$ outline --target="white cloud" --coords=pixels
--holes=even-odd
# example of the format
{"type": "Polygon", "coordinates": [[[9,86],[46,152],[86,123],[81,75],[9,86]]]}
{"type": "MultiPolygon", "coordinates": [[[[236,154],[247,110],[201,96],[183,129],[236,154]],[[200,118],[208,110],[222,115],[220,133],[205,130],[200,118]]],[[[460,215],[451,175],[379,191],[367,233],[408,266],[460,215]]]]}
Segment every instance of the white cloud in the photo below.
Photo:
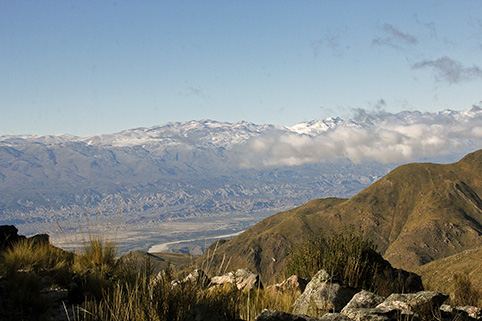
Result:
{"type": "Polygon", "coordinates": [[[299,165],[311,163],[330,162],[347,159],[355,163],[374,161],[382,163],[393,163],[413,161],[418,159],[443,156],[472,150],[476,148],[482,148],[482,108],[475,107],[470,110],[461,112],[447,111],[436,113],[405,112],[397,114],[393,114],[385,112],[369,113],[364,113],[365,117],[361,120],[343,120],[339,119],[334,124],[333,119],[296,125],[283,131],[259,136],[248,141],[241,149],[241,156],[240,163],[242,167],[270,167],[299,165]],[[320,126],[321,122],[328,125],[320,126]]]}

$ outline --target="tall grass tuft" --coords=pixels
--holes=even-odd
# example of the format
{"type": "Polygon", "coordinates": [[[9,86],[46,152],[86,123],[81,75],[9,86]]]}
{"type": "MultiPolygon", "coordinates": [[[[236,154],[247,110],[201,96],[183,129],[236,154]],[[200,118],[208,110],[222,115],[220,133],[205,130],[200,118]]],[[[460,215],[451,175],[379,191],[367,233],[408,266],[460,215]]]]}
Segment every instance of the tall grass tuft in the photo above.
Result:
{"type": "Polygon", "coordinates": [[[365,237],[363,231],[352,226],[349,226],[326,237],[321,233],[312,236],[306,241],[293,248],[289,256],[286,271],[286,275],[296,274],[303,277],[310,278],[320,270],[324,269],[335,279],[349,286],[368,290],[386,296],[394,292],[404,292],[406,282],[400,273],[394,273],[391,267],[376,250],[374,243],[365,237]]]}
{"type": "Polygon", "coordinates": [[[115,271],[117,264],[116,256],[117,252],[117,248],[115,242],[109,241],[100,237],[90,237],[89,242],[85,242],[80,255],[77,255],[75,259],[74,269],[80,271],[91,270],[98,274],[105,275],[111,274],[115,271]]]}
{"type": "Polygon", "coordinates": [[[454,290],[450,296],[450,300],[451,304],[455,305],[464,306],[480,306],[482,299],[482,293],[474,287],[468,273],[462,274],[454,274],[454,290]]]}
{"type": "Polygon", "coordinates": [[[115,243],[101,237],[95,237],[91,236],[88,242],[84,241],[81,253],[76,255],[74,259],[73,270],[77,275],[77,279],[81,282],[81,286],[84,292],[88,296],[92,296],[98,299],[102,298],[104,292],[110,290],[114,285],[118,270],[118,263],[116,258],[117,248],[115,243]]]}
{"type": "Polygon", "coordinates": [[[2,253],[2,263],[7,274],[14,273],[19,270],[23,270],[31,272],[37,272],[48,269],[61,270],[71,263],[73,256],[72,254],[52,246],[47,242],[34,242],[28,239],[18,241],[14,246],[2,253]]]}
{"type": "Polygon", "coordinates": [[[39,242],[34,239],[23,239],[16,243],[10,248],[0,254],[0,261],[3,272],[6,276],[6,290],[5,294],[2,298],[4,307],[9,307],[10,314],[1,316],[6,320],[48,320],[50,309],[53,303],[50,298],[41,295],[41,291],[45,288],[53,287],[57,285],[66,285],[72,278],[72,274],[70,270],[73,255],[50,245],[48,241],[44,242],[39,242]]]}

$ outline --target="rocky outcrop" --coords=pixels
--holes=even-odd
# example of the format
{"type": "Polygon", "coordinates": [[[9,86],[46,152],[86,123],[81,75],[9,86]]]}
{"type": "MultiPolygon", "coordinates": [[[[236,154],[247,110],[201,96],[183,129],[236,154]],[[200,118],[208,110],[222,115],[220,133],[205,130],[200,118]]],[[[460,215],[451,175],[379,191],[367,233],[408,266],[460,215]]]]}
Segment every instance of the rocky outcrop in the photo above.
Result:
{"type": "Polygon", "coordinates": [[[266,287],[266,290],[277,293],[285,293],[289,292],[294,293],[299,293],[299,294],[303,293],[306,287],[309,282],[309,280],[296,275],[293,275],[283,281],[283,282],[266,287]]]}
{"type": "Polygon", "coordinates": [[[221,286],[227,284],[235,284],[238,289],[244,291],[248,291],[252,289],[262,289],[263,287],[261,283],[259,275],[244,269],[238,269],[238,270],[227,273],[222,276],[216,276],[211,279],[211,286],[221,286]]]}
{"type": "Polygon", "coordinates": [[[18,230],[15,226],[11,225],[1,225],[0,228],[0,251],[10,247],[13,244],[19,241],[21,239],[26,237],[18,235],[18,230]]]}
{"type": "Polygon", "coordinates": [[[320,270],[307,285],[305,290],[302,294],[296,301],[293,306],[294,313],[298,314],[317,315],[323,312],[340,312],[342,309],[352,298],[360,290],[346,286],[332,279],[330,275],[324,270],[320,270]]]}
{"type": "MultiPolygon", "coordinates": [[[[443,305],[448,296],[439,292],[431,291],[421,291],[414,293],[393,293],[386,298],[371,292],[347,287],[336,281],[324,270],[320,270],[307,285],[305,290],[292,307],[292,314],[279,311],[264,310],[256,319],[256,321],[330,321],[347,321],[351,320],[362,321],[397,321],[401,320],[424,321],[432,320],[447,321],[457,320],[464,321],[482,320],[482,309],[470,306],[462,307],[443,305]],[[325,313],[332,310],[336,313],[325,313]]],[[[296,279],[292,277],[282,283],[266,288],[273,290],[279,288],[281,284],[289,284],[288,280],[296,279]]]]}
{"type": "Polygon", "coordinates": [[[210,283],[209,277],[205,274],[203,270],[199,269],[194,269],[189,275],[184,278],[183,282],[190,282],[203,288],[206,288],[210,283]]]}

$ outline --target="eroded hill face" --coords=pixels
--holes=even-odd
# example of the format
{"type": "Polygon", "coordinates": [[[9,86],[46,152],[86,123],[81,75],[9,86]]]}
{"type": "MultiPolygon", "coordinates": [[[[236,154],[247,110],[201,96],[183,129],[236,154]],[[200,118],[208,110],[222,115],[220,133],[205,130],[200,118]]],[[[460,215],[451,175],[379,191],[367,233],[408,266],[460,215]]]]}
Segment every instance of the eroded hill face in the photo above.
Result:
{"type": "Polygon", "coordinates": [[[215,262],[221,262],[223,256],[231,261],[230,268],[247,267],[262,274],[275,278],[281,274],[289,246],[301,241],[311,233],[317,232],[328,233],[345,225],[361,226],[377,245],[378,249],[393,266],[412,271],[417,267],[437,259],[450,256],[464,250],[482,245],[482,176],[480,170],[482,166],[482,150],[468,155],[457,163],[445,165],[415,163],[399,167],[349,200],[341,199],[313,200],[300,207],[269,217],[242,234],[218,246],[214,258],[215,262]]]}

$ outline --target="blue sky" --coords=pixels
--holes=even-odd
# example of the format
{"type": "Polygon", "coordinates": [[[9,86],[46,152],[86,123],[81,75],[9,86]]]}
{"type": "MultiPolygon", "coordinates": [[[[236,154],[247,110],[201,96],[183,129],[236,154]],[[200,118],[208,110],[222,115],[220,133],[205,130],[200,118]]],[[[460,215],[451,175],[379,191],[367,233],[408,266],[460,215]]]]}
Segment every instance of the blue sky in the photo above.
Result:
{"type": "Polygon", "coordinates": [[[482,1],[187,1],[0,1],[0,134],[73,134],[81,136],[114,132],[130,128],[151,126],[168,122],[204,119],[232,122],[241,120],[290,126],[298,122],[335,116],[350,118],[355,109],[384,110],[394,113],[403,110],[437,111],[445,109],[464,110],[480,104],[482,97],[482,1]]]}

